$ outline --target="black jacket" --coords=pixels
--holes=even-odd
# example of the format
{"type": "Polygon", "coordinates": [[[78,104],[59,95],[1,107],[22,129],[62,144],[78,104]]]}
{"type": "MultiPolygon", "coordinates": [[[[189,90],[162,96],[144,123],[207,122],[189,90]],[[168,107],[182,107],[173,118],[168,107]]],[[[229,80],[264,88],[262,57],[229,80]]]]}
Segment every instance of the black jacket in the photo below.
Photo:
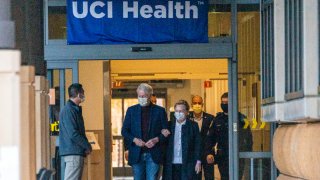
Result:
{"type": "MultiPolygon", "coordinates": [[[[197,160],[201,160],[201,141],[198,124],[194,122],[187,118],[186,123],[186,124],[182,126],[182,136],[181,134],[182,140],[182,179],[190,180],[194,179],[196,175],[195,171],[195,167],[197,160]]],[[[174,146],[174,137],[176,120],[169,122],[169,128],[171,133],[169,137],[168,142],[166,149],[166,160],[164,164],[163,177],[164,180],[172,180],[172,166],[174,146]]]]}
{"type": "MultiPolygon", "coordinates": [[[[209,132],[209,128],[212,122],[213,122],[214,116],[208,113],[204,112],[202,113],[203,117],[202,128],[200,127],[198,128],[201,128],[200,135],[201,133],[201,147],[205,147],[205,146],[207,143],[207,136],[209,132]]],[[[206,155],[205,148],[202,148],[201,157],[202,162],[205,162],[206,160],[206,155]]],[[[192,112],[189,114],[190,120],[195,121],[193,112],[192,112]]]]}
{"type": "MultiPolygon", "coordinates": [[[[228,125],[228,115],[223,114],[225,113],[219,112],[221,113],[217,113],[217,115],[214,120],[211,127],[210,126],[209,133],[207,139],[207,143],[205,147],[206,154],[211,154],[215,155],[215,159],[216,163],[219,163],[219,160],[224,160],[228,158],[229,149],[228,144],[228,130],[229,132],[228,125]],[[216,144],[218,149],[216,153],[213,150],[213,148],[216,144]]],[[[252,135],[251,131],[249,127],[246,129],[243,128],[245,116],[240,113],[238,115],[238,129],[239,143],[238,141],[240,151],[251,151],[252,149],[253,142],[252,141],[252,135]]]]}

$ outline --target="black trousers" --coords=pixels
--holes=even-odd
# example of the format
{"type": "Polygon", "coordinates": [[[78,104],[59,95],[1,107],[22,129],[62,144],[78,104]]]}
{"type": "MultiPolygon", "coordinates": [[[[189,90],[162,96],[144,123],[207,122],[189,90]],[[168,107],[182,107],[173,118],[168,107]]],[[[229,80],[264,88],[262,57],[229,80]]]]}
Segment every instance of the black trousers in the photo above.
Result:
{"type": "MultiPolygon", "coordinates": [[[[228,158],[227,158],[222,161],[218,162],[218,168],[221,176],[221,180],[229,180],[229,165],[228,158]]],[[[244,159],[239,159],[239,179],[241,180],[244,172],[244,159]]]]}
{"type": "Polygon", "coordinates": [[[182,180],[181,176],[182,174],[182,165],[180,164],[173,164],[172,167],[172,179],[175,180],[182,180]]]}
{"type": "MultiPolygon", "coordinates": [[[[202,163],[202,171],[204,172],[204,176],[205,180],[214,180],[214,164],[207,164],[206,161],[203,165],[202,163]]],[[[202,172],[200,172],[197,176],[197,180],[202,180],[202,172]]]]}
{"type": "Polygon", "coordinates": [[[218,164],[219,173],[220,171],[221,180],[229,180],[229,166],[228,159],[227,159],[223,161],[220,161],[218,164]]]}

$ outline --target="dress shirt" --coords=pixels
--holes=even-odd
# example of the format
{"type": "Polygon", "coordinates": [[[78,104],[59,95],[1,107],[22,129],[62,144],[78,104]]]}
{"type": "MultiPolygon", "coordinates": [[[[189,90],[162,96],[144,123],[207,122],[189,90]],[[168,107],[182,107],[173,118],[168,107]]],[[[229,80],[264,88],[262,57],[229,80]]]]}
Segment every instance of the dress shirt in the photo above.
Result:
{"type": "Polygon", "coordinates": [[[174,150],[173,159],[172,163],[175,164],[182,164],[182,140],[181,142],[182,136],[182,126],[186,123],[186,119],[184,122],[180,123],[177,121],[176,121],[174,137],[174,150]]]}
{"type": "Polygon", "coordinates": [[[196,122],[198,124],[199,128],[199,132],[201,132],[203,121],[203,112],[201,112],[201,114],[200,118],[197,118],[194,113],[193,116],[194,122],[196,122]]]}

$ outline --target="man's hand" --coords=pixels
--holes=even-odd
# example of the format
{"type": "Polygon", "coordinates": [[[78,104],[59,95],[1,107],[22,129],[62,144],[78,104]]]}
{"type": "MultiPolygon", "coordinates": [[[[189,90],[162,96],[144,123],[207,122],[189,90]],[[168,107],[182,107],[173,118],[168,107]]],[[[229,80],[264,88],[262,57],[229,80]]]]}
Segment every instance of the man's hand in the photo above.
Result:
{"type": "Polygon", "coordinates": [[[213,164],[214,162],[214,156],[210,154],[208,155],[207,156],[207,163],[209,164],[213,164]]]}
{"type": "Polygon", "coordinates": [[[128,155],[129,151],[127,149],[124,153],[125,160],[128,161],[128,155]]]}
{"type": "Polygon", "coordinates": [[[201,161],[197,161],[195,168],[196,175],[197,173],[198,175],[201,171],[201,161]]]}
{"type": "Polygon", "coordinates": [[[140,139],[136,138],[134,138],[133,141],[137,146],[141,147],[145,146],[145,142],[140,139]]]}
{"type": "Polygon", "coordinates": [[[168,137],[170,135],[170,131],[167,129],[162,129],[161,132],[163,136],[168,137]]]}
{"type": "Polygon", "coordinates": [[[158,137],[154,137],[156,138],[151,139],[146,143],[145,144],[146,147],[150,149],[150,148],[154,147],[155,144],[159,142],[159,138],[158,137]]]}

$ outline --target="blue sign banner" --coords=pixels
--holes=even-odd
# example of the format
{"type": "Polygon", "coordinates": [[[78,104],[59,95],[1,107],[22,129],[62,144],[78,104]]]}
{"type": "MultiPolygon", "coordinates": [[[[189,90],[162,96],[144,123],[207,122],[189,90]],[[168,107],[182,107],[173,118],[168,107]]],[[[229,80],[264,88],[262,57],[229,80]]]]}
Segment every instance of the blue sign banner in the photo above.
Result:
{"type": "Polygon", "coordinates": [[[147,43],[208,43],[208,0],[67,0],[67,40],[68,44],[124,44],[147,43]]]}

